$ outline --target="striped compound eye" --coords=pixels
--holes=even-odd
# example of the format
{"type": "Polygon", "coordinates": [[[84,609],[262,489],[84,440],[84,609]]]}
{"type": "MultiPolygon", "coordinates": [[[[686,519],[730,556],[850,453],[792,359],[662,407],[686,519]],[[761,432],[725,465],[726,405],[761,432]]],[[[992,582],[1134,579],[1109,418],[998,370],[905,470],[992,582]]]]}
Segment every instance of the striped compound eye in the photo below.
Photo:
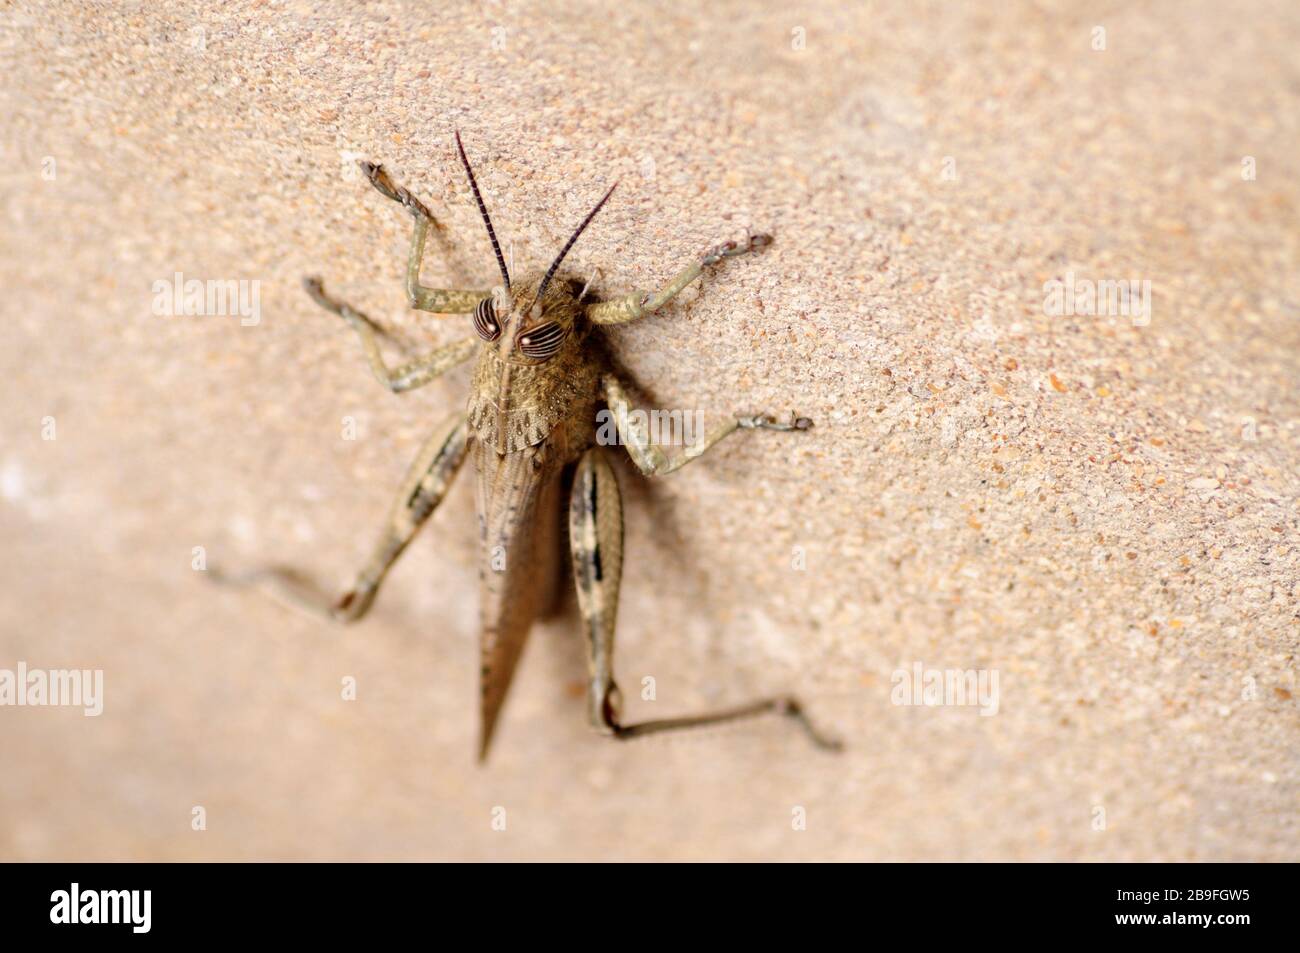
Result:
{"type": "Polygon", "coordinates": [[[554,356],[560,348],[567,334],[566,329],[556,322],[548,322],[521,333],[517,339],[517,345],[523,356],[536,360],[546,360],[554,356]]]}
{"type": "Polygon", "coordinates": [[[486,341],[494,341],[500,336],[501,328],[496,316],[492,297],[488,297],[481,300],[475,307],[473,314],[474,327],[479,336],[486,341]]]}

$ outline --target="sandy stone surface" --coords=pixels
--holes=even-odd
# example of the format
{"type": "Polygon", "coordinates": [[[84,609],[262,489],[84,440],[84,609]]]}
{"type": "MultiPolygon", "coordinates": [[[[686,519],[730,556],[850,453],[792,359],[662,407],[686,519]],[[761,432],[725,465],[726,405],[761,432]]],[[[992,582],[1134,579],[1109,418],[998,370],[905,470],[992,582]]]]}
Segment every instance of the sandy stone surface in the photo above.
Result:
{"type": "Polygon", "coordinates": [[[311,2],[17,3],[0,14],[0,667],[103,669],[105,709],[0,707],[0,859],[389,858],[1296,859],[1300,846],[1297,684],[1300,452],[1300,14],[1293,3],[1196,3],[801,4],[375,3],[347,12],[311,2]],[[501,236],[521,268],[544,266],[609,182],[621,187],[570,257],[601,293],[657,286],[707,246],[757,228],[777,237],[766,254],[728,263],[659,314],[610,335],[620,360],[654,406],[724,413],[797,410],[818,424],[808,435],[747,434],[654,483],[619,464],[629,527],[617,665],[632,715],[652,718],[794,689],[849,748],[827,756],[778,719],[620,746],[587,729],[576,609],[535,630],[487,766],[475,765],[477,632],[472,479],[464,476],[393,575],[371,618],[347,630],[314,622],[192,570],[194,546],[225,568],[286,561],[341,587],[364,558],[419,440],[466,399],[467,369],[399,399],[377,387],[347,327],[313,306],[298,283],[311,273],[394,332],[393,359],[471,334],[468,319],[409,312],[401,289],[409,221],[356,174],[357,157],[382,161],[444,224],[423,271],[429,285],[490,287],[496,268],[454,153],[452,130],[461,129],[501,236]],[[893,704],[894,673],[918,665],[998,674],[998,709],[893,704]],[[259,282],[259,319],[154,314],[154,282],[185,278],[259,282]],[[1151,317],[1046,314],[1044,283],[1067,277],[1151,282],[1151,317]]]}

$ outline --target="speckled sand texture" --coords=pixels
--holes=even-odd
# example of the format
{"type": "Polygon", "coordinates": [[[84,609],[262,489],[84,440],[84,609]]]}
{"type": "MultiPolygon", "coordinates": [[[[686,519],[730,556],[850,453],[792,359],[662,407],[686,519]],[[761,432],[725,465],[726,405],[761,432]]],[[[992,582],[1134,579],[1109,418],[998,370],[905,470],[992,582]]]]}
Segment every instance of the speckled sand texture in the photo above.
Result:
{"type": "Polygon", "coordinates": [[[0,10],[0,666],[102,668],[106,711],[0,707],[0,858],[441,858],[1296,859],[1300,849],[1297,683],[1300,451],[1300,13],[1294,3],[771,4],[405,3],[20,3],[0,10]],[[749,434],[652,485],[620,463],[629,527],[617,667],[634,715],[655,717],[794,688],[850,745],[840,758],[819,753],[777,719],[622,746],[588,732],[575,608],[534,632],[487,767],[475,766],[476,613],[472,479],[462,478],[362,625],[332,630],[246,593],[211,587],[191,566],[194,546],[228,569],[282,560],[341,587],[366,554],[420,438],[465,399],[468,370],[398,399],[370,378],[353,335],[301,293],[309,272],[395,332],[394,358],[469,334],[469,319],[409,313],[401,287],[409,220],[355,174],[358,156],[384,162],[445,224],[423,272],[430,285],[490,286],[496,269],[452,148],[458,126],[517,267],[543,265],[610,181],[622,185],[569,259],[605,293],[656,286],[707,246],[758,228],[777,236],[766,254],[729,263],[655,317],[611,335],[620,360],[657,407],[808,414],[818,425],[809,435],[749,434]],[[914,665],[998,672],[999,712],[891,704],[892,673],[914,665]],[[260,281],[260,322],[153,314],[153,282],[185,278],[260,281]],[[1151,281],[1152,319],[1044,315],[1044,281],[1075,277],[1151,281]]]}

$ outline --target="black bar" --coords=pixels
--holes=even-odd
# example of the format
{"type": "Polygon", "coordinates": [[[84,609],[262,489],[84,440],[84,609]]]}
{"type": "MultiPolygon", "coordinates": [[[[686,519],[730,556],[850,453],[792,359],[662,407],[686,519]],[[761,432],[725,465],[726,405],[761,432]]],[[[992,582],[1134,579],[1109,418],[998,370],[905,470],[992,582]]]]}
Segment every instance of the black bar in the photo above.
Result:
{"type": "Polygon", "coordinates": [[[6,864],[0,900],[0,925],[5,937],[97,943],[107,939],[139,942],[288,936],[298,941],[372,940],[422,927],[457,933],[462,929],[528,927],[540,938],[552,930],[588,934],[595,925],[612,931],[685,929],[694,920],[745,933],[778,921],[794,929],[840,923],[864,940],[900,930],[916,942],[1022,936],[1054,940],[1134,938],[1238,944],[1293,935],[1294,868],[1286,865],[1211,864],[1099,865],[996,864],[926,865],[729,865],[726,871],[687,865],[626,865],[594,871],[589,865],[552,865],[543,873],[532,865],[370,864],[6,864]],[[74,883],[82,912],[118,912],[117,924],[55,923],[52,919],[70,920],[74,883]],[[144,929],[144,891],[148,891],[148,932],[144,929]]]}

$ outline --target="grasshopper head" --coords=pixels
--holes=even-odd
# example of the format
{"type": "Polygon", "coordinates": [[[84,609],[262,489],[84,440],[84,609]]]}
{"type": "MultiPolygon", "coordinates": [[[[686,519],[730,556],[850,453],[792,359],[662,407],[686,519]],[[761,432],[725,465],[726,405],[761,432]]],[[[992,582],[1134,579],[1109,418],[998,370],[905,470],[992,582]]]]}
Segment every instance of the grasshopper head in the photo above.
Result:
{"type": "Polygon", "coordinates": [[[474,313],[475,330],[484,341],[497,342],[500,358],[516,363],[532,364],[543,363],[580,341],[582,328],[575,333],[582,311],[580,304],[582,282],[567,276],[557,276],[557,271],[570,249],[614,191],[616,182],[591,210],[568,240],[541,279],[532,278],[513,286],[490,219],[457,131],[456,138],[459,153],[495,253],[503,281],[503,286],[477,304],[474,313]]]}
{"type": "Polygon", "coordinates": [[[569,276],[555,277],[543,288],[541,276],[533,276],[528,280],[517,283],[508,291],[498,287],[492,296],[481,301],[474,311],[474,329],[484,341],[496,344],[500,358],[515,363],[534,364],[549,361],[571,345],[579,343],[585,332],[579,325],[583,312],[579,302],[581,282],[569,276]]]}

